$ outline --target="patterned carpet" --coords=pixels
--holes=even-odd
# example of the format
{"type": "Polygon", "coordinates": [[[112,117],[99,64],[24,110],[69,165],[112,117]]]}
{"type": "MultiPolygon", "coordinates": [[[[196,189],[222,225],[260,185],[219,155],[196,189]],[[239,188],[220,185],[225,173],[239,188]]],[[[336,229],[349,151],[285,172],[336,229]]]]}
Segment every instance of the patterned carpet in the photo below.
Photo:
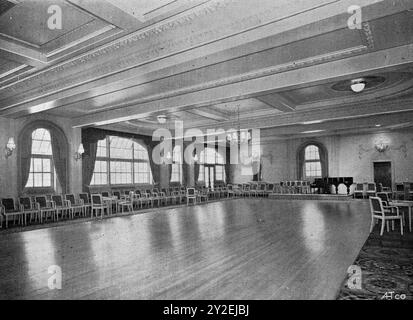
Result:
{"type": "Polygon", "coordinates": [[[361,289],[357,282],[360,283],[359,279],[353,272],[353,276],[349,274],[343,282],[341,289],[337,297],[338,300],[360,300],[395,299],[413,300],[413,232],[409,232],[407,226],[404,228],[405,234],[401,237],[399,228],[396,224],[395,230],[389,232],[385,231],[382,237],[379,233],[379,225],[376,225],[353,264],[361,268],[361,289]],[[348,283],[350,278],[350,285],[354,288],[349,288],[348,283]]]}

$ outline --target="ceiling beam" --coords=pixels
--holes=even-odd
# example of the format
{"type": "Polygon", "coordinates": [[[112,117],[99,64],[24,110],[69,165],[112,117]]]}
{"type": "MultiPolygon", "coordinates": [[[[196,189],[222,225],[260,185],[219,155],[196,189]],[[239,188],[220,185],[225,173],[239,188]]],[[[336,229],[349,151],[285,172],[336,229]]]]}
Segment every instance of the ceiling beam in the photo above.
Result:
{"type": "MultiPolygon", "coordinates": [[[[346,8],[353,3],[352,0],[335,1],[331,6],[325,6],[315,10],[310,10],[298,15],[276,20],[233,35],[222,38],[217,38],[212,42],[204,43],[189,50],[179,51],[179,54],[169,55],[174,49],[167,54],[161,55],[161,59],[139,62],[132,68],[125,68],[121,71],[103,75],[99,73],[101,68],[95,68],[92,74],[88,68],[76,71],[77,78],[83,81],[68,86],[68,81],[62,81],[58,80],[51,86],[34,88],[33,84],[23,79],[20,88],[25,84],[32,89],[21,92],[17,91],[9,96],[6,91],[2,100],[2,115],[19,116],[30,113],[44,111],[46,105],[50,108],[56,108],[70,103],[79,102],[87,97],[95,96],[110,92],[126,89],[130,86],[140,84],[152,80],[152,74],[156,74],[157,79],[162,76],[180,73],[248,55],[248,54],[273,48],[347,27],[348,14],[346,8]],[[298,23],[307,25],[297,29],[298,23]],[[322,20],[322,28],[318,25],[322,20]],[[80,76],[85,72],[85,77],[80,76]]],[[[412,1],[400,0],[395,1],[389,6],[386,1],[364,0],[358,2],[363,8],[363,20],[377,19],[381,17],[399,12],[412,5],[412,1]]],[[[122,59],[122,55],[118,53],[112,59],[122,59]]],[[[39,81],[49,73],[45,72],[39,76],[39,81]]],[[[112,56],[104,54],[105,59],[112,56]]],[[[61,74],[61,79],[65,79],[65,75],[61,74]]],[[[74,68],[81,64],[74,63],[74,68]]],[[[137,34],[148,29],[144,28],[137,34]]],[[[73,68],[67,69],[73,72],[73,68]]],[[[141,47],[137,46],[137,51],[141,47]]],[[[96,65],[100,61],[96,60],[96,65]]]]}
{"type": "Polygon", "coordinates": [[[193,92],[139,104],[122,106],[116,109],[108,110],[73,119],[73,127],[80,127],[94,125],[100,125],[119,122],[137,118],[158,108],[162,104],[162,111],[167,111],[171,108],[203,107],[225,102],[248,98],[286,90],[335,81],[361,76],[368,73],[390,71],[398,69],[402,66],[408,66],[413,64],[413,44],[411,44],[356,56],[334,61],[266,76],[264,75],[260,77],[210,88],[194,90],[193,92]]]}
{"type": "Polygon", "coordinates": [[[139,20],[137,16],[133,16],[116,6],[105,0],[94,1],[84,0],[66,0],[73,5],[89,13],[98,18],[106,21],[111,24],[124,30],[133,30],[141,26],[142,26],[143,22],[139,20]]]}
{"type": "Polygon", "coordinates": [[[213,110],[209,108],[203,108],[201,109],[195,109],[185,110],[188,112],[192,114],[198,115],[208,119],[211,119],[217,121],[227,121],[229,120],[228,116],[223,113],[219,112],[220,111],[213,110]]]}
{"type": "Polygon", "coordinates": [[[256,99],[262,102],[271,107],[283,112],[290,112],[295,111],[295,106],[289,101],[280,95],[280,94],[275,93],[273,94],[257,97],[256,98],[256,99]]]}
{"type": "Polygon", "coordinates": [[[14,41],[0,35],[0,55],[5,58],[16,62],[35,67],[40,67],[44,66],[47,62],[47,57],[39,51],[25,44],[14,41]]]}

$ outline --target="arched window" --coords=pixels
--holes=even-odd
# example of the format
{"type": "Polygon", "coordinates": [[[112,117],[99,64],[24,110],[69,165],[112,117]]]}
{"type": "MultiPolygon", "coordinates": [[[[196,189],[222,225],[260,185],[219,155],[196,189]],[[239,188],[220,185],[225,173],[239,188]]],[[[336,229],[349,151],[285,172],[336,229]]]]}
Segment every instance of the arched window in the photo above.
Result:
{"type": "Polygon", "coordinates": [[[208,176],[209,179],[213,178],[214,181],[225,181],[225,165],[224,161],[223,156],[219,153],[213,148],[208,147],[201,151],[199,161],[200,166],[198,180],[200,182],[204,182],[208,176]],[[213,177],[209,176],[213,173],[214,175],[213,177]],[[214,167],[214,170],[209,169],[214,167]]]}
{"type": "Polygon", "coordinates": [[[142,184],[147,184],[152,183],[152,176],[150,168],[148,154],[146,149],[138,143],[130,139],[113,136],[109,136],[98,142],[97,153],[91,185],[119,185],[142,184]]]}
{"type": "Polygon", "coordinates": [[[173,161],[172,165],[171,182],[177,182],[182,183],[182,158],[181,147],[179,146],[175,146],[173,150],[173,161]]]}
{"type": "Polygon", "coordinates": [[[304,154],[304,169],[303,167],[304,178],[308,179],[313,178],[318,178],[322,177],[322,168],[321,164],[320,151],[318,146],[314,145],[309,145],[305,147],[304,154]]]}
{"type": "Polygon", "coordinates": [[[55,184],[54,181],[54,174],[53,159],[51,141],[51,136],[49,130],[42,128],[40,128],[33,131],[31,136],[32,142],[31,146],[31,150],[30,169],[28,178],[25,188],[53,188],[55,184]]]}

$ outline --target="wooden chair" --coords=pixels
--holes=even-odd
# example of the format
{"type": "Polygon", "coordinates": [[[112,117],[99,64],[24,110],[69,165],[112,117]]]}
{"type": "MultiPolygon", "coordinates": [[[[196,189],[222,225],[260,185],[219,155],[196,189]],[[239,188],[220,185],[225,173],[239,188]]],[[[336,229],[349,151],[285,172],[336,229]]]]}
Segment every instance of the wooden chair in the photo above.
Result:
{"type": "Polygon", "coordinates": [[[129,192],[129,194],[127,198],[122,200],[120,198],[117,202],[117,206],[121,211],[123,213],[126,207],[130,213],[134,211],[134,201],[135,196],[134,192],[129,192]]]}
{"type": "Polygon", "coordinates": [[[389,231],[389,221],[392,221],[392,228],[394,231],[394,220],[400,220],[401,235],[403,235],[403,220],[402,216],[400,216],[398,207],[392,206],[388,206],[384,208],[382,200],[378,197],[369,197],[371,213],[371,222],[370,233],[373,229],[375,224],[376,219],[381,221],[381,229],[380,234],[382,237],[384,230],[384,226],[386,222],[387,228],[388,233],[389,231]]]}
{"type": "Polygon", "coordinates": [[[193,204],[196,204],[197,198],[196,192],[195,188],[187,188],[186,197],[187,204],[188,206],[191,200],[192,200],[193,204]]]}
{"type": "Polygon", "coordinates": [[[366,192],[367,197],[375,197],[376,195],[377,190],[376,189],[376,184],[374,183],[367,183],[367,187],[366,192]]]}
{"type": "Polygon", "coordinates": [[[208,192],[206,188],[198,188],[200,189],[196,190],[197,200],[199,200],[199,202],[203,202],[201,201],[204,200],[204,202],[208,202],[208,198],[209,198],[208,192]]]}
{"type": "Polygon", "coordinates": [[[81,216],[86,216],[86,208],[91,205],[89,205],[84,203],[85,200],[89,201],[88,199],[84,199],[80,198],[79,201],[77,201],[74,194],[66,194],[65,197],[66,200],[71,212],[71,215],[72,219],[74,218],[76,213],[78,213],[80,217],[81,216]]]}
{"type": "Polygon", "coordinates": [[[59,212],[62,218],[63,218],[68,215],[69,217],[73,219],[73,212],[74,208],[70,206],[70,202],[66,200],[63,200],[63,196],[59,195],[53,195],[52,198],[53,203],[56,210],[56,220],[60,219],[59,218],[59,212]]]}
{"type": "Polygon", "coordinates": [[[265,194],[266,197],[269,197],[269,195],[274,193],[275,185],[274,183],[270,183],[266,185],[265,194]]]}
{"type": "Polygon", "coordinates": [[[396,183],[395,186],[394,199],[399,200],[404,200],[405,192],[405,187],[404,183],[396,183]]]}
{"type": "Polygon", "coordinates": [[[257,183],[251,183],[250,186],[250,192],[249,190],[250,196],[258,197],[258,191],[257,193],[258,185],[257,183]]]}
{"type": "Polygon", "coordinates": [[[36,201],[37,208],[40,212],[40,222],[43,223],[43,220],[46,219],[46,221],[49,217],[53,220],[57,219],[56,218],[56,210],[52,201],[48,201],[46,197],[47,196],[36,196],[35,199],[35,203],[36,201]]]}
{"type": "Polygon", "coordinates": [[[232,184],[228,184],[227,187],[227,196],[228,198],[233,197],[235,197],[235,192],[233,188],[233,185],[232,184]]]}
{"type": "Polygon", "coordinates": [[[19,200],[19,204],[22,211],[24,212],[26,223],[27,225],[27,220],[28,218],[30,223],[33,219],[40,222],[40,213],[33,203],[30,197],[20,197],[19,200]]]}
{"type": "Polygon", "coordinates": [[[358,194],[359,196],[360,194],[363,199],[365,195],[364,184],[362,183],[356,183],[355,189],[353,195],[354,198],[357,198],[358,194]]]}
{"type": "Polygon", "coordinates": [[[91,203],[90,198],[88,193],[80,193],[79,196],[79,201],[80,205],[84,208],[84,211],[85,217],[89,211],[92,218],[91,206],[91,203]]]}
{"type": "Polygon", "coordinates": [[[5,218],[5,222],[6,228],[8,228],[8,224],[9,218],[13,218],[13,223],[15,223],[15,219],[17,216],[18,222],[22,225],[26,225],[26,219],[25,221],[26,216],[25,216],[23,208],[19,207],[15,202],[16,201],[12,198],[3,198],[1,201],[1,208],[2,214],[5,218]]]}
{"type": "Polygon", "coordinates": [[[264,197],[265,192],[265,188],[266,184],[264,183],[259,183],[257,184],[256,193],[258,197],[264,197]]]}
{"type": "Polygon", "coordinates": [[[106,209],[106,213],[109,214],[109,208],[107,204],[103,202],[101,194],[92,194],[91,197],[91,204],[92,216],[94,216],[98,217],[99,212],[102,219],[106,209]]]}

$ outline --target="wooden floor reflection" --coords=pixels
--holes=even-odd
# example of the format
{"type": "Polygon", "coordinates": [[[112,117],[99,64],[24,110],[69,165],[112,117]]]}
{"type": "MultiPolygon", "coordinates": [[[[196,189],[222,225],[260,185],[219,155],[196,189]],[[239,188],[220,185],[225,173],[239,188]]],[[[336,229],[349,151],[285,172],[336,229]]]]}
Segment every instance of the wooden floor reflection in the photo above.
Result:
{"type": "Polygon", "coordinates": [[[352,264],[368,235],[369,227],[369,213],[367,203],[362,201],[338,202],[238,199],[195,206],[161,210],[155,212],[62,226],[25,232],[0,235],[0,298],[5,299],[334,299],[344,278],[347,267],[352,264]],[[48,285],[48,267],[55,264],[62,268],[63,281],[61,290],[49,290],[48,285]]]}

